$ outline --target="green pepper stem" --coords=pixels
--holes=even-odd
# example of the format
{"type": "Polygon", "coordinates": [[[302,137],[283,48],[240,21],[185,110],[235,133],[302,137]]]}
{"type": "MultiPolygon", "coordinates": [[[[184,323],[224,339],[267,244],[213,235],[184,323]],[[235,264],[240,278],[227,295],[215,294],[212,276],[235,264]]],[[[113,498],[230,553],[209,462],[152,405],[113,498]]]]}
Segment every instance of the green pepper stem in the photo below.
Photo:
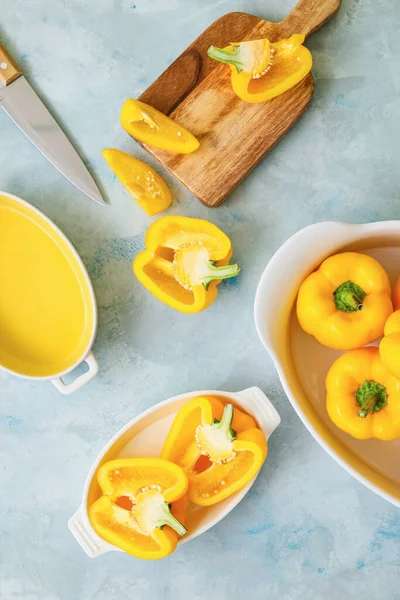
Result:
{"type": "Polygon", "coordinates": [[[343,312],[355,312],[363,309],[363,304],[366,294],[361,287],[351,281],[347,281],[338,287],[333,294],[335,304],[337,309],[343,312]]]}
{"type": "Polygon", "coordinates": [[[183,536],[187,530],[183,524],[177,519],[173,516],[170,510],[170,505],[165,501],[161,507],[160,515],[155,521],[154,526],[163,529],[166,525],[170,527],[175,530],[178,535],[183,536]]]}
{"type": "Polygon", "coordinates": [[[240,54],[240,46],[233,46],[231,51],[212,46],[211,45],[207,52],[208,56],[213,59],[223,63],[230,64],[234,65],[239,73],[244,69],[245,65],[237,58],[240,54]]]}
{"type": "Polygon", "coordinates": [[[205,275],[201,279],[201,281],[207,290],[210,284],[214,280],[222,280],[230,278],[235,277],[240,273],[240,267],[236,264],[230,264],[222,266],[215,266],[212,261],[206,261],[207,269],[205,275]]]}
{"type": "Polygon", "coordinates": [[[373,381],[366,381],[355,391],[355,396],[360,409],[357,414],[361,418],[365,418],[370,414],[377,412],[384,408],[387,404],[387,395],[386,388],[382,385],[373,381]]]}
{"type": "Polygon", "coordinates": [[[233,430],[231,426],[234,414],[234,406],[231,404],[226,404],[224,408],[223,414],[221,420],[214,419],[213,424],[209,427],[213,430],[222,430],[226,435],[229,441],[233,441],[237,436],[236,430],[233,430]]]}

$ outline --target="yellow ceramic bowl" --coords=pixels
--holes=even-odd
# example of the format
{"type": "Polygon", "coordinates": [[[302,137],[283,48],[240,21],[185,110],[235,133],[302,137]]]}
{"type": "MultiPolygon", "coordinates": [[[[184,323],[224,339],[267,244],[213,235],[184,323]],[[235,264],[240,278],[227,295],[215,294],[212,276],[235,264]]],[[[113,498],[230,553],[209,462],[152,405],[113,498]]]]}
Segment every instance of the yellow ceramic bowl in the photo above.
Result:
{"type": "Polygon", "coordinates": [[[83,385],[97,373],[98,366],[91,352],[97,325],[97,311],[93,289],[87,272],[78,254],[64,235],[50,220],[34,207],[13,195],[0,191],[0,368],[19,376],[31,378],[50,379],[62,393],[70,393],[83,385]],[[83,361],[88,362],[89,370],[69,385],[64,384],[61,377],[83,361]]]}

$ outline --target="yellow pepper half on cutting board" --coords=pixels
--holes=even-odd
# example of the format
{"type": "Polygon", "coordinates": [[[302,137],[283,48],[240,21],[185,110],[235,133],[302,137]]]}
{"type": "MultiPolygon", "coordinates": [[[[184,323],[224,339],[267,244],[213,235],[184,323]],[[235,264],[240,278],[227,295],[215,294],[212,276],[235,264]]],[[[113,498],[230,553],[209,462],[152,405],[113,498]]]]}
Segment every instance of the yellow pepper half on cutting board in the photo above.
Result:
{"type": "Polygon", "coordinates": [[[165,210],[171,204],[172,200],[171,192],[163,180],[154,169],[147,165],[143,162],[123,152],[116,149],[109,148],[102,151],[103,156],[117,177],[128,191],[135,199],[141,207],[149,216],[153,216],[165,210]]]}
{"type": "Polygon", "coordinates": [[[208,51],[208,56],[218,61],[229,64],[231,68],[231,81],[234,92],[243,100],[250,103],[257,103],[264,102],[284,93],[305,78],[312,68],[312,56],[309,50],[302,45],[305,39],[303,34],[295,34],[289,38],[272,44],[268,39],[246,41],[238,43],[231,43],[228,47],[223,49],[211,46],[208,51]]]}
{"type": "Polygon", "coordinates": [[[373,438],[389,441],[400,438],[400,380],[393,376],[380,357],[378,348],[368,347],[345,353],[337,359],[329,370],[326,381],[327,396],[326,401],[327,412],[332,421],[341,429],[355,438],[363,440],[373,438]]]}
{"type": "Polygon", "coordinates": [[[379,346],[380,355],[382,360],[392,374],[396,378],[400,379],[400,310],[397,310],[393,313],[392,313],[386,322],[384,330],[384,336],[379,346]]]}
{"type": "Polygon", "coordinates": [[[134,273],[143,286],[160,300],[172,308],[185,313],[197,313],[208,307],[217,297],[217,285],[223,279],[234,277],[240,272],[238,265],[228,264],[232,253],[230,240],[219,228],[207,221],[188,217],[166,216],[157,220],[148,228],[145,238],[146,249],[138,254],[133,263],[134,273]]]}
{"type": "Polygon", "coordinates": [[[128,134],[137,140],[145,144],[164,150],[175,153],[188,154],[196,150],[201,145],[195,137],[181,125],[172,119],[151,106],[135,99],[127,99],[124,104],[121,113],[121,124],[128,134]]]}
{"type": "Polygon", "coordinates": [[[297,316],[303,330],[312,335],[324,346],[340,350],[347,350],[360,348],[376,340],[383,335],[385,322],[393,310],[390,283],[385,270],[374,258],[360,253],[347,252],[332,256],[325,260],[316,271],[310,274],[300,287],[297,302],[297,316]]]}
{"type": "Polygon", "coordinates": [[[175,550],[178,538],[186,533],[186,529],[182,522],[186,502],[184,498],[188,487],[188,478],[179,466],[165,460],[154,458],[113,459],[102,465],[97,474],[97,479],[103,495],[90,506],[89,511],[90,521],[94,529],[103,539],[136,557],[144,559],[156,559],[165,557],[175,550]]]}
{"type": "Polygon", "coordinates": [[[176,463],[188,473],[189,483],[189,498],[195,505],[208,506],[218,503],[244,487],[259,471],[267,455],[268,447],[264,433],[258,428],[254,419],[231,404],[224,404],[217,398],[209,396],[195,398],[187,403],[179,412],[172,425],[161,453],[161,457],[176,463]]]}

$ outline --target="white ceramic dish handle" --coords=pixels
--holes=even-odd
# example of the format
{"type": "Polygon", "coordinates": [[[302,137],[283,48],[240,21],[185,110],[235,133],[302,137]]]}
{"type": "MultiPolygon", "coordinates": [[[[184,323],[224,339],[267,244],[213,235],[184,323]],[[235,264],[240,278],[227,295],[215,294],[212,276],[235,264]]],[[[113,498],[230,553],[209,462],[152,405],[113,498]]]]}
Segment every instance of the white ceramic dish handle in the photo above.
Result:
{"type": "Polygon", "coordinates": [[[260,388],[256,387],[251,387],[237,393],[239,400],[251,415],[255,417],[259,425],[266,437],[268,439],[281,422],[280,416],[268,398],[260,388]]]}
{"type": "Polygon", "coordinates": [[[61,377],[50,380],[60,392],[65,395],[73,393],[81,388],[95,377],[99,370],[98,364],[92,352],[90,352],[82,362],[86,362],[89,368],[85,373],[81,375],[70,384],[65,384],[61,377]]]}
{"type": "Polygon", "coordinates": [[[110,551],[118,551],[119,549],[101,539],[92,528],[89,522],[87,522],[87,517],[83,505],[81,505],[74,515],[68,520],[68,526],[71,532],[88,556],[94,558],[110,551]]]}

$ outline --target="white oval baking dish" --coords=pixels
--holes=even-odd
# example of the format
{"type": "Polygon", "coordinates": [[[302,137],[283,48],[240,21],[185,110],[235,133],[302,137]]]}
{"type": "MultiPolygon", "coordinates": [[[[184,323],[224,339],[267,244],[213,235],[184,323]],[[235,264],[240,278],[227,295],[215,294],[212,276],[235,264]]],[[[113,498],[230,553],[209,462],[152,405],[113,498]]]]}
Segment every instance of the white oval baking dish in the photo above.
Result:
{"type": "MultiPolygon", "coordinates": [[[[51,362],[56,360],[56,352],[54,348],[47,351],[49,365],[43,366],[44,358],[36,350],[39,345],[38,337],[29,334],[21,335],[21,330],[6,329],[6,319],[3,314],[2,330],[0,345],[4,356],[12,357],[14,361],[25,363],[20,357],[30,357],[24,361],[40,365],[44,370],[44,374],[34,374],[24,371],[24,367],[11,368],[0,359],[0,369],[21,378],[37,380],[50,380],[62,394],[69,394],[78,390],[94,378],[98,372],[99,366],[92,352],[92,347],[97,333],[97,306],[92,284],[83,262],[72,244],[59,228],[45,215],[35,207],[15,195],[0,191],[0,217],[6,230],[3,234],[1,249],[8,263],[12,265],[13,271],[24,284],[26,290],[45,289],[48,298],[52,298],[52,292],[64,286],[63,297],[67,306],[61,309],[54,300],[53,304],[59,308],[57,316],[58,320],[69,327],[77,316],[69,312],[68,297],[67,293],[73,285],[81,295],[82,303],[82,330],[76,347],[66,353],[61,364],[51,362]],[[53,251],[62,257],[71,275],[67,282],[61,281],[55,282],[52,275],[43,271],[41,257],[34,245],[30,248],[29,257],[34,266],[25,263],[19,243],[20,236],[28,236],[34,231],[40,239],[45,239],[49,246],[42,247],[48,252],[53,251]],[[88,370],[69,383],[64,382],[63,377],[82,363],[87,363],[88,370]],[[10,229],[5,218],[10,213],[13,217],[11,232],[12,240],[11,251],[8,236],[10,229]],[[38,283],[43,275],[48,282],[48,290],[38,283]],[[12,351],[3,349],[4,339],[8,341],[12,351]],[[18,268],[12,262],[18,257],[18,268]]],[[[30,320],[38,320],[37,314],[42,313],[42,326],[45,322],[47,327],[43,326],[41,334],[55,340],[63,339],[63,335],[57,326],[49,332],[50,328],[46,322],[48,315],[38,303],[29,303],[25,294],[23,302],[6,287],[4,292],[9,301],[19,303],[23,309],[19,311],[25,316],[18,321],[18,325],[23,331],[30,320]]],[[[3,311],[8,315],[3,302],[3,311]]]]}
{"type": "Polygon", "coordinates": [[[385,268],[393,284],[400,273],[400,220],[357,225],[335,222],[324,222],[307,227],[294,235],[276,252],[265,269],[257,288],[254,311],[256,328],[259,336],[274,362],[284,389],[289,399],[302,421],[315,438],[328,453],[351,474],[371,489],[394,504],[400,507],[400,441],[384,442],[377,440],[360,441],[352,438],[340,430],[330,421],[325,408],[325,377],[330,366],[341,353],[322,346],[312,337],[303,332],[298,323],[294,307],[300,283],[328,256],[338,252],[348,250],[364,252],[376,258],[385,268]]]}
{"type": "MultiPolygon", "coordinates": [[[[116,458],[141,457],[159,457],[161,450],[170,427],[178,411],[189,399],[202,395],[211,395],[220,397],[233,403],[255,418],[268,440],[280,422],[279,415],[265,394],[257,386],[235,393],[216,391],[195,391],[170,398],[152,407],[135,418],[114,435],[95,460],[86,479],[81,506],[67,523],[72,533],[87,554],[93,559],[107,552],[120,550],[102,539],[93,529],[90,523],[87,509],[100,495],[100,490],[95,477],[99,467],[107,461],[116,458]]],[[[179,546],[195,538],[209,529],[229,513],[242,499],[254,483],[255,477],[247,486],[222,502],[209,507],[189,505],[186,525],[188,532],[180,541],[179,546]]]]}

